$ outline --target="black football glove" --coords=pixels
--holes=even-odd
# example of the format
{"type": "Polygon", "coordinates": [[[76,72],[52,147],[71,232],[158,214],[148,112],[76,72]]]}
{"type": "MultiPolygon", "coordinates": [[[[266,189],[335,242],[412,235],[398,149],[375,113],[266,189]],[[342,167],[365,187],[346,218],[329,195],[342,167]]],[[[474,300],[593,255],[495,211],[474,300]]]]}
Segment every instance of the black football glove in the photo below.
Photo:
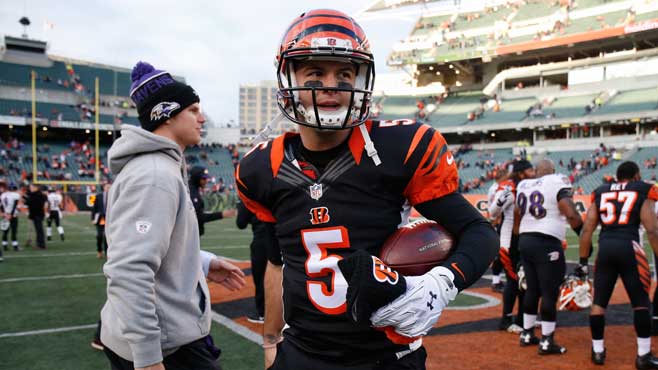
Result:
{"type": "Polygon", "coordinates": [[[588,276],[589,269],[587,261],[581,261],[574,269],[574,273],[578,278],[582,279],[586,279],[588,276]]]}
{"type": "Polygon", "coordinates": [[[349,257],[338,261],[338,266],[348,283],[347,298],[347,316],[354,322],[370,325],[370,318],[373,312],[390,303],[406,292],[406,282],[405,278],[385,265],[380,259],[369,254],[363,250],[358,250],[349,257]]]}

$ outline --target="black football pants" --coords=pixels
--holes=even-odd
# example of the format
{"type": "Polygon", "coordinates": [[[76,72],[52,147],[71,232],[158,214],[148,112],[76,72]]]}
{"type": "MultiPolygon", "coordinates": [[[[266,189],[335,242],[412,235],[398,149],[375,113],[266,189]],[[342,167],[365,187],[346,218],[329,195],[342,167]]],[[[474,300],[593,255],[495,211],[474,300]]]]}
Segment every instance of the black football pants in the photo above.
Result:
{"type": "MultiPolygon", "coordinates": [[[[163,359],[163,363],[166,370],[221,370],[221,366],[217,362],[220,353],[214,354],[210,348],[206,338],[210,337],[205,337],[180,347],[177,351],[167,356],[163,359]]],[[[106,346],[104,346],[104,351],[109,360],[112,370],[134,370],[134,363],[119,356],[106,346]]]]}
{"type": "Polygon", "coordinates": [[[273,365],[268,370],[373,370],[426,370],[425,363],[427,355],[424,346],[398,360],[392,360],[366,364],[354,365],[342,365],[338,364],[333,361],[322,360],[312,354],[302,351],[285,339],[277,345],[277,351],[276,358],[273,365]]]}
{"type": "Polygon", "coordinates": [[[620,276],[633,308],[644,307],[649,307],[649,292],[651,281],[647,258],[643,251],[635,251],[631,240],[606,238],[600,238],[594,273],[594,296],[593,303],[606,309],[618,278],[620,276]]]}
{"type": "Polygon", "coordinates": [[[7,242],[7,238],[10,231],[11,231],[11,240],[13,241],[17,241],[17,233],[18,221],[18,217],[12,217],[9,222],[10,222],[10,226],[8,230],[3,231],[3,235],[2,240],[7,242]]]}
{"type": "Polygon", "coordinates": [[[256,240],[256,236],[254,236],[254,240],[250,246],[251,271],[255,289],[255,305],[258,316],[264,317],[264,278],[267,265],[267,246],[262,241],[256,240]]]}
{"type": "Polygon", "coordinates": [[[59,212],[57,211],[50,211],[49,216],[47,219],[47,227],[49,227],[50,228],[54,220],[56,227],[59,227],[60,225],[60,221],[59,212]]]}
{"type": "Polygon", "coordinates": [[[526,276],[527,288],[524,299],[523,312],[532,315],[536,315],[540,296],[541,302],[540,314],[543,321],[556,321],[557,312],[556,306],[559,295],[559,290],[564,278],[566,267],[564,252],[560,240],[551,236],[538,233],[522,233],[519,239],[519,246],[522,262],[526,276]]]}
{"type": "Polygon", "coordinates": [[[523,304],[525,292],[519,289],[519,284],[517,272],[518,268],[517,267],[520,262],[520,254],[517,246],[506,249],[501,247],[499,251],[499,255],[498,259],[505,273],[506,279],[503,292],[502,316],[505,317],[513,314],[513,309],[516,301],[518,300],[517,314],[514,323],[522,327],[523,325],[523,304]]]}

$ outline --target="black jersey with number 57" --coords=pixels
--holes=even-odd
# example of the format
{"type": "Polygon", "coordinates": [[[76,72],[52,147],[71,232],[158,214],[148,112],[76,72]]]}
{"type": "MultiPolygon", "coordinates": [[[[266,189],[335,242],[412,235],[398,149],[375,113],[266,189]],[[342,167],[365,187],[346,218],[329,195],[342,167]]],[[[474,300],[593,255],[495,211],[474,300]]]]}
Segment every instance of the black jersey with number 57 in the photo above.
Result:
{"type": "Polygon", "coordinates": [[[592,203],[595,204],[599,212],[599,220],[601,224],[601,230],[599,238],[621,238],[639,241],[640,211],[645,199],[658,200],[658,188],[654,185],[641,181],[632,181],[630,182],[619,182],[602,185],[592,193],[592,203]]]}
{"type": "Polygon", "coordinates": [[[358,250],[365,250],[375,256],[386,239],[404,219],[402,215],[406,201],[412,206],[452,193],[457,189],[458,177],[455,161],[443,137],[431,127],[408,120],[392,121],[370,121],[365,124],[383,162],[377,167],[364,151],[364,140],[359,129],[353,129],[343,149],[318,177],[310,176],[299,163],[303,161],[299,154],[300,135],[287,134],[258,145],[242,159],[236,173],[237,188],[244,204],[261,220],[276,223],[276,232],[283,259],[283,293],[285,320],[289,327],[285,333],[287,340],[309,352],[343,362],[405,351],[405,346],[392,343],[383,332],[372,329],[369,325],[355,325],[345,315],[347,283],[336,263],[358,250]]]}

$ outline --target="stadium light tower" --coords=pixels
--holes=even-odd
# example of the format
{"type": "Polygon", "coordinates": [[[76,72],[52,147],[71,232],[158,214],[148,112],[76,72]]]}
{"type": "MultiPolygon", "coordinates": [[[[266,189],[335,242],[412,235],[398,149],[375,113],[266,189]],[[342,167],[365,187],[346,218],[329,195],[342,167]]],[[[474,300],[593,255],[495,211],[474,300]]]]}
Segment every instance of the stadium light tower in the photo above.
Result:
{"type": "Polygon", "coordinates": [[[19,19],[19,23],[23,26],[23,31],[24,29],[22,36],[24,38],[28,38],[27,31],[27,27],[31,24],[30,19],[24,16],[19,19]]]}

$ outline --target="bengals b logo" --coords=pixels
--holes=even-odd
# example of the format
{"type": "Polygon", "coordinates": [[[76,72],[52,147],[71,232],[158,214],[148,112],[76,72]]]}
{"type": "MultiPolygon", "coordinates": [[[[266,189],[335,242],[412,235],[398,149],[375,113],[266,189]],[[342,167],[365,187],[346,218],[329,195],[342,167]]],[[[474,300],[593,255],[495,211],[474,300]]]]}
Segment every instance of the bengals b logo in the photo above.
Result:
{"type": "Polygon", "coordinates": [[[315,207],[317,208],[312,208],[310,211],[311,218],[310,220],[313,225],[324,224],[322,223],[327,223],[331,220],[330,219],[329,211],[327,207],[315,207]]]}
{"type": "Polygon", "coordinates": [[[373,274],[376,280],[380,282],[384,282],[388,281],[390,284],[394,285],[398,282],[399,276],[397,272],[393,270],[385,264],[378,258],[372,255],[373,263],[373,274]]]}

